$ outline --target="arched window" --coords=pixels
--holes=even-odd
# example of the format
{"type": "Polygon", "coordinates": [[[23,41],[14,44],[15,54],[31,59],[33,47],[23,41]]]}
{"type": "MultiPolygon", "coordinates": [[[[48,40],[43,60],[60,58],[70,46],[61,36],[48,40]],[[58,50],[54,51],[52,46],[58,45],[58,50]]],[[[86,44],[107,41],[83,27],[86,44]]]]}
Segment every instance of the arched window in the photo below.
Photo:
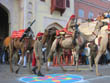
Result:
{"type": "Polygon", "coordinates": [[[92,19],[94,15],[92,11],[89,11],[88,16],[89,19],[92,19]]]}
{"type": "Polygon", "coordinates": [[[66,0],[66,7],[70,7],[70,0],[66,0]]]}
{"type": "Polygon", "coordinates": [[[78,12],[78,17],[84,17],[84,10],[83,9],[79,9],[78,12]]]}

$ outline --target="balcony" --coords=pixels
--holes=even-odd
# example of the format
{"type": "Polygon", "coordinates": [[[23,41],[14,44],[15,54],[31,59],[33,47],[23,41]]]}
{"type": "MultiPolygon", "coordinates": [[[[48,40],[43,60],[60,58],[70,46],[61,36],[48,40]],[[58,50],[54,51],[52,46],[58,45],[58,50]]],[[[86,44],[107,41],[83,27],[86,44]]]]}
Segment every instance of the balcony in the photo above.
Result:
{"type": "Polygon", "coordinates": [[[66,7],[65,4],[66,0],[51,0],[51,14],[55,11],[59,11],[61,15],[64,13],[66,7]]]}

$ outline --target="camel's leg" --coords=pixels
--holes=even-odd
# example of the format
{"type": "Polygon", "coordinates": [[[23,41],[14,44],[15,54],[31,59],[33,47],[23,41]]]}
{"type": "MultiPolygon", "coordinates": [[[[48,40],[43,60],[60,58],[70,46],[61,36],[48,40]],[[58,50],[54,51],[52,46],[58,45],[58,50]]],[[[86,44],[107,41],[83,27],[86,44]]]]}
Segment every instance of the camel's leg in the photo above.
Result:
{"type": "Polygon", "coordinates": [[[59,49],[57,53],[58,59],[57,58],[58,62],[58,63],[63,71],[66,71],[63,67],[60,62],[60,51],[59,49]]]}
{"type": "Polygon", "coordinates": [[[31,71],[31,65],[30,67],[31,59],[31,54],[29,53],[27,53],[28,59],[28,64],[29,72],[33,73],[31,71]]]}
{"type": "Polygon", "coordinates": [[[13,53],[13,49],[11,45],[12,45],[10,42],[9,49],[9,55],[10,53],[9,57],[10,69],[11,72],[13,72],[12,61],[13,53]]]}
{"type": "Polygon", "coordinates": [[[13,72],[12,61],[12,55],[13,57],[11,50],[10,53],[9,59],[10,67],[10,71],[13,72]]]}
{"type": "Polygon", "coordinates": [[[48,64],[48,62],[46,62],[46,70],[49,71],[48,64]]]}
{"type": "Polygon", "coordinates": [[[49,52],[51,47],[49,47],[47,46],[46,52],[45,55],[46,53],[45,57],[46,67],[47,72],[49,69],[48,70],[48,65],[47,58],[48,60],[47,56],[48,58],[48,53],[50,57],[51,54],[49,54],[51,52],[49,52]]]}
{"type": "Polygon", "coordinates": [[[98,64],[99,60],[102,55],[102,54],[101,50],[100,53],[99,51],[95,59],[96,72],[97,77],[98,76],[102,76],[101,75],[98,70],[98,64]]]}
{"type": "Polygon", "coordinates": [[[16,52],[15,52],[13,56],[14,56],[14,64],[17,65],[18,60],[18,56],[16,52]]]}
{"type": "Polygon", "coordinates": [[[89,67],[90,71],[93,71],[91,61],[91,56],[88,56],[89,63],[89,67]]]}
{"type": "Polygon", "coordinates": [[[75,57],[76,65],[76,71],[80,71],[78,69],[78,67],[79,55],[77,53],[75,57]]]}
{"type": "Polygon", "coordinates": [[[57,44],[57,40],[54,40],[54,41],[51,47],[49,54],[46,59],[46,69],[48,72],[48,60],[53,54],[54,52],[55,54],[57,44]]]}
{"type": "Polygon", "coordinates": [[[76,63],[76,69],[74,70],[79,71],[78,69],[79,59],[79,51],[80,47],[78,45],[75,47],[76,51],[75,59],[76,63]]]}
{"type": "Polygon", "coordinates": [[[49,54],[46,59],[46,70],[48,71],[49,70],[48,65],[48,61],[52,54],[53,56],[54,52],[53,50],[50,50],[49,54]]]}
{"type": "Polygon", "coordinates": [[[20,63],[20,65],[18,65],[18,67],[16,71],[15,70],[16,74],[19,72],[19,71],[24,61],[24,51],[22,54],[22,59],[20,63]]]}

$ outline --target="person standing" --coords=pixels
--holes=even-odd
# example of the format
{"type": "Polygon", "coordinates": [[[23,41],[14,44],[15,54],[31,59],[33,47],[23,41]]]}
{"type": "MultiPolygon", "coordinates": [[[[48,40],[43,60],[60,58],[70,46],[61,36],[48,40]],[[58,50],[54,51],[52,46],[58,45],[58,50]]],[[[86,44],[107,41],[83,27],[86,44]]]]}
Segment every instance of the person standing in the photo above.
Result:
{"type": "Polygon", "coordinates": [[[36,41],[35,41],[33,53],[32,66],[33,67],[32,70],[33,73],[38,75],[39,76],[45,76],[41,73],[40,69],[41,71],[41,65],[43,64],[43,60],[42,47],[41,39],[43,35],[43,33],[39,32],[36,37],[36,41]],[[38,69],[38,73],[36,73],[36,69],[38,69]]]}
{"type": "Polygon", "coordinates": [[[91,56],[90,57],[90,52],[89,43],[87,43],[85,49],[86,60],[86,64],[90,64],[91,56]]]}
{"type": "Polygon", "coordinates": [[[76,49],[72,49],[72,53],[71,60],[71,65],[75,65],[77,57],[76,54],[76,49]]]}
{"type": "Polygon", "coordinates": [[[90,46],[90,51],[91,61],[91,65],[92,67],[95,62],[94,61],[96,60],[94,60],[96,56],[98,48],[96,44],[95,45],[95,41],[92,41],[89,46],[90,46]]]}

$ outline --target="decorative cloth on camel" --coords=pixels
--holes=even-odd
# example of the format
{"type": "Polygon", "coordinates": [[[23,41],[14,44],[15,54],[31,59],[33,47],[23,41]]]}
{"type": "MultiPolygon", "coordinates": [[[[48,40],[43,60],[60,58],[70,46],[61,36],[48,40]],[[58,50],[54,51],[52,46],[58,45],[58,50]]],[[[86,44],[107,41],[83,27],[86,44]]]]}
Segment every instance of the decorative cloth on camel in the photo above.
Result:
{"type": "Polygon", "coordinates": [[[92,33],[94,30],[97,23],[97,21],[91,21],[93,22],[89,22],[81,23],[79,27],[78,28],[80,32],[85,34],[88,35],[92,34],[92,33]]]}
{"type": "Polygon", "coordinates": [[[11,35],[11,38],[18,38],[18,31],[13,31],[11,35]]]}
{"type": "Polygon", "coordinates": [[[71,35],[73,33],[71,32],[70,32],[66,29],[68,29],[68,26],[71,20],[75,18],[75,15],[71,15],[71,16],[65,28],[64,28],[60,30],[56,30],[56,36],[59,36],[60,34],[60,32],[64,32],[71,35]]]}
{"type": "Polygon", "coordinates": [[[56,36],[59,36],[61,32],[66,32],[64,33],[68,34],[72,35],[72,32],[70,32],[66,29],[68,28],[64,28],[60,30],[56,30],[56,36]]]}
{"type": "Polygon", "coordinates": [[[11,35],[11,38],[21,38],[24,33],[26,29],[22,29],[18,31],[13,31],[11,35]]]}
{"type": "Polygon", "coordinates": [[[71,16],[65,28],[67,29],[69,24],[71,20],[75,18],[75,15],[71,15],[71,16]]]}
{"type": "Polygon", "coordinates": [[[19,33],[18,37],[21,38],[22,36],[26,30],[27,29],[22,29],[18,31],[18,35],[19,33]]]}

